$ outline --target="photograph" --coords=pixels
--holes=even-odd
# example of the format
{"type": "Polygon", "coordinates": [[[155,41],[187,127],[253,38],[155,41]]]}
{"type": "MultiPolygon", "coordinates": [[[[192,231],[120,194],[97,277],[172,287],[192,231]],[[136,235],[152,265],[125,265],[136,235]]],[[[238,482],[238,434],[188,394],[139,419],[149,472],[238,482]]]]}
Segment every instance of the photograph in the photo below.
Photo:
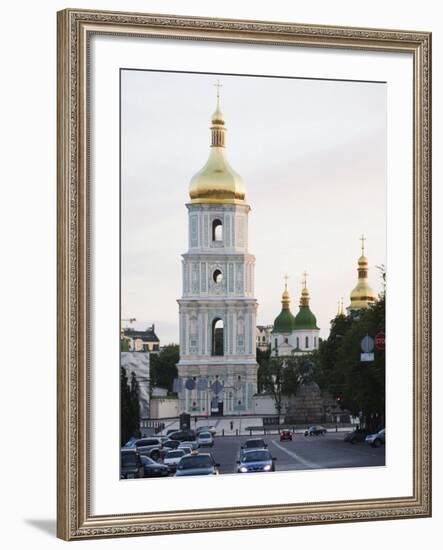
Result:
{"type": "Polygon", "coordinates": [[[269,475],[296,470],[385,467],[386,438],[385,300],[389,271],[387,253],[387,82],[374,81],[120,68],[120,333],[110,345],[119,347],[120,369],[112,374],[120,377],[120,479],[246,474],[269,475]]]}

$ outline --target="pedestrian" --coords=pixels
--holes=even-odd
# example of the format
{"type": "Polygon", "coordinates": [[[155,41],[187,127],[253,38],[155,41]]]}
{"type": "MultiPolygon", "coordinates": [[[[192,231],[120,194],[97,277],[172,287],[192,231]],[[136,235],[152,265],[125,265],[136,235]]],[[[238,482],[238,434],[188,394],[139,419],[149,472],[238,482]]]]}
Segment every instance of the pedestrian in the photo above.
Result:
{"type": "Polygon", "coordinates": [[[232,420],[230,422],[230,426],[231,432],[233,429],[234,424],[232,420]]]}

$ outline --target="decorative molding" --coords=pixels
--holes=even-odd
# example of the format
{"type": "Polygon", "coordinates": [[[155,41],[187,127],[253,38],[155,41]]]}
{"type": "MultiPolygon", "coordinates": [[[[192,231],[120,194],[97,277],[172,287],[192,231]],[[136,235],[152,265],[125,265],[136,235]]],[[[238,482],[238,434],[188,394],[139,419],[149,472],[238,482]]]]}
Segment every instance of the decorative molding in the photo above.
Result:
{"type": "Polygon", "coordinates": [[[428,517],[431,513],[431,248],[431,33],[250,21],[218,20],[214,19],[74,10],[58,12],[58,382],[58,536],[65,539],[175,533],[358,521],[428,517]],[[89,329],[89,272],[90,268],[88,166],[84,153],[88,148],[88,113],[87,64],[88,42],[93,34],[123,35],[137,37],[155,37],[159,39],[209,40],[282,45],[332,47],[411,53],[414,57],[415,74],[414,201],[414,354],[414,496],[410,498],[255,507],[93,517],[90,512],[88,434],[89,424],[89,354],[87,336],[89,329]]]}

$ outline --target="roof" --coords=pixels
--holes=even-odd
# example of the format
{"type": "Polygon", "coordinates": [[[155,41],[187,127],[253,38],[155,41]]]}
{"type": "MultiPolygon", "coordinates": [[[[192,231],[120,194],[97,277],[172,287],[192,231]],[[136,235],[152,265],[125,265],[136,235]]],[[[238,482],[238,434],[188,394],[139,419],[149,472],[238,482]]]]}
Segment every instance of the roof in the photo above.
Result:
{"type": "Polygon", "coordinates": [[[127,328],[122,331],[124,335],[133,339],[140,339],[145,342],[158,342],[160,341],[153,329],[154,328],[149,328],[145,331],[141,331],[127,328]]]}
{"type": "Polygon", "coordinates": [[[293,330],[312,329],[318,329],[315,316],[310,310],[309,306],[300,306],[300,310],[295,317],[293,325],[293,330]]]}
{"type": "Polygon", "coordinates": [[[292,314],[289,309],[283,308],[279,315],[277,317],[274,322],[274,326],[273,331],[275,333],[291,333],[293,329],[294,320],[294,316],[292,314]]]}

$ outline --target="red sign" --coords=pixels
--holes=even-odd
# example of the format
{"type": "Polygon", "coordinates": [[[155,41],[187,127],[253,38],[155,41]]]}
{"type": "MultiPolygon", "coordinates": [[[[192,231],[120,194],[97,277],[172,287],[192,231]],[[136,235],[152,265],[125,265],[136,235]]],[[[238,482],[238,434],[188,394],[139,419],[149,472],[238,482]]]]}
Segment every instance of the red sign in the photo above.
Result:
{"type": "Polygon", "coordinates": [[[385,334],[384,332],[380,332],[376,334],[375,339],[375,348],[378,350],[384,350],[385,348],[385,334]]]}

